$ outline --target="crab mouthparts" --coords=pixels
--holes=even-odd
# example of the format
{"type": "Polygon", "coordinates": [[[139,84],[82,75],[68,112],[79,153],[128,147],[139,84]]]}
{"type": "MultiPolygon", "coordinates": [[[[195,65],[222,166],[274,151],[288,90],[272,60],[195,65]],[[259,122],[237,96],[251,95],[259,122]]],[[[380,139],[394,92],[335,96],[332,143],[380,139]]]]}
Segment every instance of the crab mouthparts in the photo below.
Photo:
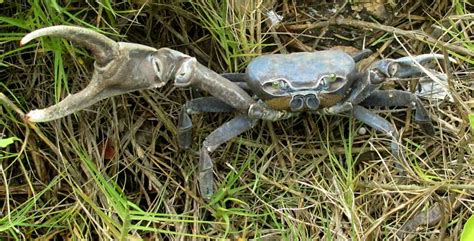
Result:
{"type": "Polygon", "coordinates": [[[299,94],[293,95],[289,103],[290,109],[294,112],[301,111],[304,109],[311,110],[309,111],[314,111],[318,109],[320,104],[320,101],[316,94],[312,93],[308,94],[299,94]]]}

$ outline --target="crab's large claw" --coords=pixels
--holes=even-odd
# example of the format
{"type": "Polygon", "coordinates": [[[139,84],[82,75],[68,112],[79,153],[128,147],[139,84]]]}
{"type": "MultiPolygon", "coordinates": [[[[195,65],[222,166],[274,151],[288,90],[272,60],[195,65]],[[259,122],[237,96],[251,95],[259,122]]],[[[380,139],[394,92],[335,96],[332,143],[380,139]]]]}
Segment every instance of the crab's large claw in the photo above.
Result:
{"type": "Polygon", "coordinates": [[[21,41],[22,45],[27,43],[33,39],[44,36],[52,36],[65,38],[76,44],[84,46],[91,51],[95,58],[94,69],[91,81],[86,88],[76,94],[70,95],[57,104],[44,109],[34,110],[30,112],[26,115],[27,120],[34,122],[44,122],[60,118],[85,108],[105,98],[136,90],[160,87],[167,83],[167,81],[174,77],[177,59],[181,58],[185,55],[177,51],[165,48],[159,49],[137,44],[120,42],[116,42],[103,35],[92,30],[80,27],[66,26],[54,26],[37,30],[26,35],[21,41]]]}

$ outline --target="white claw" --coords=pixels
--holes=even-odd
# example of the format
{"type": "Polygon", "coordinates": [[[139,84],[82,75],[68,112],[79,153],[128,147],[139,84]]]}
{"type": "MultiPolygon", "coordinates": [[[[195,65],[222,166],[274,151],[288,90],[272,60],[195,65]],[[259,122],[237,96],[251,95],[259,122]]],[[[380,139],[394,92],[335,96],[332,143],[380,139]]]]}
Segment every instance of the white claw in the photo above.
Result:
{"type": "Polygon", "coordinates": [[[44,111],[39,109],[35,109],[26,114],[26,119],[31,122],[42,122],[46,120],[46,115],[44,111]]]}

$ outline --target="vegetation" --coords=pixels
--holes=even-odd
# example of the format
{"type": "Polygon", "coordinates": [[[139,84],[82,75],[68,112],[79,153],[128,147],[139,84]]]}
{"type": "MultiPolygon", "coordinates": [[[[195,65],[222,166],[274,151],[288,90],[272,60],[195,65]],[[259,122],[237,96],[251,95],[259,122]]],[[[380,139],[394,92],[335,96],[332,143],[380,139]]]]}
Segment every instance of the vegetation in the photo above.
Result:
{"type": "MultiPolygon", "coordinates": [[[[384,5],[365,4],[360,1],[277,1],[200,1],[86,1],[24,0],[20,1],[0,1],[0,152],[0,239],[77,240],[203,239],[208,238],[289,240],[340,239],[360,240],[405,237],[412,239],[460,239],[464,225],[473,213],[473,133],[474,83],[473,4],[465,0],[441,1],[389,1],[384,5]],[[396,159],[389,153],[390,140],[374,130],[362,134],[360,122],[340,116],[309,115],[274,123],[260,122],[257,127],[224,145],[214,152],[217,191],[209,204],[202,200],[197,191],[197,151],[179,151],[175,138],[177,117],[182,104],[191,97],[201,95],[190,89],[180,90],[170,85],[159,89],[132,93],[105,100],[85,110],[57,121],[35,124],[23,121],[22,114],[32,109],[46,107],[83,88],[91,75],[94,60],[86,50],[59,38],[44,38],[19,47],[19,40],[27,33],[38,28],[61,24],[86,26],[119,41],[135,42],[155,47],[169,47],[197,57],[199,61],[219,73],[243,71],[249,60],[260,54],[319,50],[337,46],[367,47],[379,51],[368,59],[402,57],[410,54],[439,53],[456,58],[457,63],[441,62],[436,68],[449,76],[448,90],[453,99],[423,99],[435,123],[436,135],[429,137],[421,133],[413,122],[410,108],[382,108],[376,111],[400,128],[408,161],[404,166],[408,176],[400,175],[395,167],[396,159]],[[268,16],[270,10],[283,17],[281,22],[271,22],[268,16]],[[337,17],[347,20],[343,26],[330,21],[337,17]],[[368,30],[367,23],[379,25],[368,30]],[[385,13],[371,10],[385,8],[385,13]]],[[[230,118],[233,114],[205,114],[194,116],[194,150],[198,149],[205,136],[230,118]]],[[[392,82],[383,87],[415,90],[418,78],[392,82]]],[[[472,235],[473,218],[463,235],[472,235]]]]}

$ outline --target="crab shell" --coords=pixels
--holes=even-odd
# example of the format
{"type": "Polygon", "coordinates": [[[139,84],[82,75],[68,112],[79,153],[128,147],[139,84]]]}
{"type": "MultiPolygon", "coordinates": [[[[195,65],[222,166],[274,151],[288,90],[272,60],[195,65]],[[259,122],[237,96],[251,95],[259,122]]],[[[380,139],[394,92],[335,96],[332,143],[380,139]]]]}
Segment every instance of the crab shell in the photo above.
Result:
{"type": "Polygon", "coordinates": [[[352,76],[357,72],[355,62],[351,56],[344,52],[337,50],[328,50],[310,53],[306,52],[300,53],[263,55],[256,58],[250,62],[246,70],[247,80],[249,86],[259,98],[263,100],[272,108],[279,110],[289,110],[293,111],[310,110],[315,110],[326,107],[332,106],[339,102],[347,95],[354,78],[352,76]],[[294,102],[301,104],[300,108],[294,108],[294,102]],[[301,101],[297,101],[299,97],[301,101]]]}

